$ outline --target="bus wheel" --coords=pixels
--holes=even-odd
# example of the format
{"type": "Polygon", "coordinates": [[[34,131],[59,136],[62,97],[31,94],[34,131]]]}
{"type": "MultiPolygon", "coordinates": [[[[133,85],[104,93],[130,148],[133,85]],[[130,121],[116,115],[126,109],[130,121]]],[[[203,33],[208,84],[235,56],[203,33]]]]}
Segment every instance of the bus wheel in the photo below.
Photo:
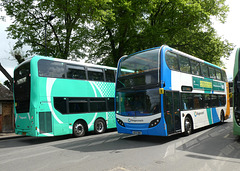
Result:
{"type": "Polygon", "coordinates": [[[100,118],[101,119],[97,119],[95,122],[94,127],[95,134],[96,133],[100,134],[105,132],[106,128],[106,124],[104,120],[100,118]]]}
{"type": "Polygon", "coordinates": [[[183,134],[188,135],[189,135],[193,132],[193,128],[192,121],[188,115],[185,119],[184,123],[185,129],[185,133],[183,134]]]}
{"type": "Polygon", "coordinates": [[[85,125],[83,121],[76,121],[73,126],[73,136],[76,137],[80,137],[85,135],[86,129],[85,125]]]}
{"type": "Polygon", "coordinates": [[[221,113],[220,117],[221,121],[220,119],[221,123],[224,123],[225,117],[224,116],[224,112],[222,110],[221,113]]]}

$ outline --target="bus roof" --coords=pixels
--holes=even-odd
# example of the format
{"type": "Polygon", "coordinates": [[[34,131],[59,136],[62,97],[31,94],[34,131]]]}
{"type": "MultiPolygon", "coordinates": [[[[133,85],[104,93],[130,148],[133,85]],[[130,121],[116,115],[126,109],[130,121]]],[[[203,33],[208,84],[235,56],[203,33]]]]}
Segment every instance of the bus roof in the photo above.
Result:
{"type": "Polygon", "coordinates": [[[106,69],[116,70],[116,68],[107,66],[93,64],[81,62],[75,61],[73,61],[62,59],[50,57],[47,57],[39,55],[36,55],[32,57],[33,58],[28,59],[16,67],[15,66],[15,70],[17,68],[23,64],[30,61],[34,58],[43,59],[48,60],[61,62],[69,64],[78,65],[80,65],[90,67],[94,67],[106,69]]]}
{"type": "Polygon", "coordinates": [[[188,54],[180,51],[176,49],[170,47],[166,45],[161,45],[163,46],[146,49],[138,52],[136,52],[127,56],[137,55],[136,54],[151,50],[155,49],[168,48],[173,52],[177,53],[177,54],[185,56],[196,61],[203,63],[205,63],[212,66],[217,68],[220,69],[224,70],[224,69],[218,66],[213,64],[201,59],[188,54]]]}

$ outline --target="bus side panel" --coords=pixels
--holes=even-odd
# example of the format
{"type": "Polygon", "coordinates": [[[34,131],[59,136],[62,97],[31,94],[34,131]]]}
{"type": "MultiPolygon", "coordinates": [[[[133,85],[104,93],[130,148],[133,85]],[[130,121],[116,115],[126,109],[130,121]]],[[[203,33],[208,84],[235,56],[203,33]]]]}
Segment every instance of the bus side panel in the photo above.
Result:
{"type": "MultiPolygon", "coordinates": [[[[188,114],[192,117],[193,123],[193,128],[196,129],[206,126],[216,123],[220,122],[220,114],[222,109],[223,111],[224,107],[219,107],[217,108],[211,108],[203,109],[188,111],[182,111],[181,113],[181,117],[182,115],[186,116],[188,114]]],[[[184,124],[182,124],[182,130],[185,130],[184,125],[184,124]]],[[[182,118],[182,123],[183,123],[185,118],[182,118]]]]}
{"type": "Polygon", "coordinates": [[[240,135],[240,127],[237,123],[234,115],[233,120],[233,134],[236,135],[240,135]]]}
{"type": "Polygon", "coordinates": [[[59,115],[54,108],[54,103],[52,94],[54,87],[53,89],[56,80],[55,78],[51,78],[39,77],[38,84],[42,86],[40,87],[39,88],[39,106],[38,108],[39,112],[38,123],[39,121],[38,128],[38,132],[39,136],[44,136],[63,135],[68,134],[68,116],[59,115]]]}
{"type": "Polygon", "coordinates": [[[115,128],[116,128],[116,125],[115,112],[106,112],[107,119],[106,117],[107,127],[108,129],[115,128]]]}
{"type": "MultiPolygon", "coordinates": [[[[92,82],[80,80],[70,80],[56,79],[52,87],[51,97],[52,99],[52,105],[53,111],[59,118],[62,122],[64,122],[62,126],[60,126],[56,121],[56,125],[59,125],[59,127],[65,127],[61,129],[68,129],[68,133],[71,134],[72,132],[72,126],[75,122],[76,121],[80,119],[84,120],[87,123],[88,127],[88,131],[93,131],[94,129],[94,125],[95,121],[97,118],[101,118],[105,119],[107,126],[107,128],[112,128],[116,127],[114,112],[98,112],[92,113],[70,114],[62,114],[57,111],[54,107],[53,97],[110,97],[114,98],[114,91],[115,85],[114,83],[98,82],[92,82]]],[[[56,129],[60,131],[58,132],[65,131],[58,128],[56,129]]],[[[54,135],[55,133],[57,131],[54,131],[54,135]]]]}
{"type": "Polygon", "coordinates": [[[239,114],[239,106],[240,108],[239,103],[239,73],[240,75],[239,71],[240,67],[239,69],[239,60],[240,54],[239,56],[240,49],[238,48],[235,55],[234,69],[233,76],[233,91],[234,89],[233,96],[233,106],[234,104],[233,109],[233,134],[236,135],[240,135],[240,127],[237,122],[236,119],[236,115],[238,118],[239,114]]]}
{"type": "Polygon", "coordinates": [[[229,84],[230,83],[226,82],[226,90],[227,94],[226,97],[226,104],[227,102],[226,106],[225,119],[228,119],[230,116],[230,103],[229,90],[229,84]]]}
{"type": "Polygon", "coordinates": [[[212,115],[213,123],[217,123],[220,122],[219,116],[220,114],[220,110],[217,114],[217,112],[216,108],[212,108],[212,115]],[[219,113],[219,114],[218,115],[218,113],[219,113]]]}

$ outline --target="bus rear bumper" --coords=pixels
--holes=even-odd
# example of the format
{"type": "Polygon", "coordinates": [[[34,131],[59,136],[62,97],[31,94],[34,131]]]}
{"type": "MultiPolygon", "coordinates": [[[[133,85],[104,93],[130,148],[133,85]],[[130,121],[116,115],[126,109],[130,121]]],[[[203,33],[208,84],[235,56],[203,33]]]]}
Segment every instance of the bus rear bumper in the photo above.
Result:
{"type": "Polygon", "coordinates": [[[28,136],[34,136],[30,133],[32,132],[28,129],[19,129],[15,128],[15,134],[19,135],[28,136]]]}

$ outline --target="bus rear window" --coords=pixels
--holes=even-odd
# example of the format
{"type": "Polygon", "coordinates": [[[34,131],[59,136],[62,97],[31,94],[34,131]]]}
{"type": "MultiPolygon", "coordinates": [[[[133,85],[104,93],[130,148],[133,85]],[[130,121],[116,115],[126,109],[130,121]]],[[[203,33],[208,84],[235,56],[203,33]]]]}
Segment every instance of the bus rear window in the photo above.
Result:
{"type": "Polygon", "coordinates": [[[14,74],[14,94],[16,109],[17,113],[25,113],[29,112],[30,102],[30,88],[31,84],[30,69],[30,62],[28,62],[26,63],[21,65],[17,68],[15,69],[14,74]]]}

